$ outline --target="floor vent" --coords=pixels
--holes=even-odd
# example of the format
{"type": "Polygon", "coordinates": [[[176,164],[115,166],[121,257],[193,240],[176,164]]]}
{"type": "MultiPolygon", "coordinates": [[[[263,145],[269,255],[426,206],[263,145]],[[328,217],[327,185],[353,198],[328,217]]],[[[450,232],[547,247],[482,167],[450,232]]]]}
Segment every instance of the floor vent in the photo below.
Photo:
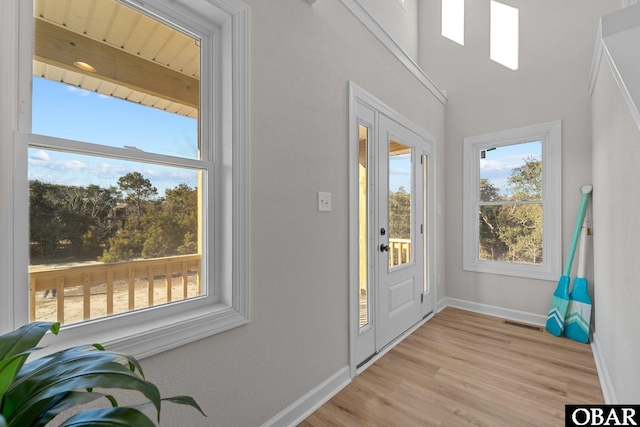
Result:
{"type": "Polygon", "coordinates": [[[539,326],[531,325],[508,320],[504,320],[503,323],[507,325],[520,327],[523,328],[533,330],[540,332],[543,332],[543,328],[539,326]]]}

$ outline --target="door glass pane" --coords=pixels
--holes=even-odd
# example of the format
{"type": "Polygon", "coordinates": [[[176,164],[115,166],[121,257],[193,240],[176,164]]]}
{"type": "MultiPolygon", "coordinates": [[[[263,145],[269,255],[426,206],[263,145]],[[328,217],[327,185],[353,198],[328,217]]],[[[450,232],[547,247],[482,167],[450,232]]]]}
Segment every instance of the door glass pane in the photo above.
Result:
{"type": "Polygon", "coordinates": [[[412,148],[390,139],[389,148],[389,198],[388,203],[389,217],[389,266],[394,267],[412,262],[411,239],[412,232],[411,228],[412,210],[412,187],[413,181],[412,148]]]}
{"type": "Polygon", "coordinates": [[[430,289],[429,278],[429,261],[430,257],[429,250],[429,226],[428,228],[429,220],[429,155],[423,155],[423,198],[423,218],[422,227],[424,255],[424,278],[423,293],[428,293],[430,289]]]}
{"type": "Polygon", "coordinates": [[[368,253],[367,249],[368,235],[368,134],[369,129],[365,126],[359,124],[359,226],[359,314],[359,326],[363,327],[369,324],[370,314],[368,276],[368,253]]]}

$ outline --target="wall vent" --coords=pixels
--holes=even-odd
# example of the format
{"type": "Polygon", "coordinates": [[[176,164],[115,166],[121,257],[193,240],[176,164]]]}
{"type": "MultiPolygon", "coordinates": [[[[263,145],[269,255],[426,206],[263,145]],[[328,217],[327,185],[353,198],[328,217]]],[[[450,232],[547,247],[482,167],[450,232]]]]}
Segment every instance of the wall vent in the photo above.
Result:
{"type": "Polygon", "coordinates": [[[523,328],[532,330],[540,332],[543,332],[543,327],[513,321],[507,320],[503,320],[503,323],[507,325],[520,327],[523,328]]]}

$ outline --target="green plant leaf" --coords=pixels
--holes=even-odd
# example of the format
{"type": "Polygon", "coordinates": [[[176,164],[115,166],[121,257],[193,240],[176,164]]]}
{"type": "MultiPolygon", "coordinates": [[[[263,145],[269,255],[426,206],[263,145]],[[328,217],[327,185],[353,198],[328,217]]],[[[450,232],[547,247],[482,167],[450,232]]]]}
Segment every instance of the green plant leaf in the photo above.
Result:
{"type": "Polygon", "coordinates": [[[56,335],[59,330],[59,323],[43,322],[34,322],[23,326],[16,330],[1,336],[0,337],[0,361],[7,358],[33,348],[37,345],[49,329],[56,335]]]}
{"type": "Polygon", "coordinates": [[[2,412],[5,416],[10,417],[17,407],[18,403],[26,398],[29,394],[33,394],[38,386],[42,387],[55,379],[70,375],[76,372],[85,372],[88,366],[96,366],[101,363],[111,362],[120,356],[108,352],[86,351],[94,348],[90,346],[80,346],[61,351],[26,364],[16,377],[6,394],[2,412]]]}
{"type": "MultiPolygon", "coordinates": [[[[193,398],[189,396],[175,396],[173,397],[163,398],[160,400],[171,402],[177,404],[190,406],[198,410],[203,416],[208,417],[201,408],[193,398]]],[[[143,410],[150,406],[153,403],[149,402],[139,405],[135,406],[136,409],[143,410]]]]}
{"type": "MultiPolygon", "coordinates": [[[[7,395],[7,403],[11,403],[13,411],[13,417],[22,418],[24,414],[30,412],[31,407],[43,401],[47,401],[57,395],[69,391],[93,388],[109,389],[114,388],[138,391],[145,395],[154,405],[159,415],[161,402],[159,391],[155,385],[141,378],[121,364],[113,362],[101,362],[68,372],[62,369],[48,372],[46,377],[40,378],[35,383],[22,385],[19,396],[7,395]],[[23,388],[28,385],[33,386],[27,390],[23,388]]],[[[4,411],[5,415],[12,417],[11,413],[4,411]]]]}
{"type": "Polygon", "coordinates": [[[198,410],[203,416],[208,417],[201,408],[193,398],[189,396],[173,396],[175,397],[164,398],[161,400],[171,402],[177,404],[190,406],[198,410]]]}
{"type": "Polygon", "coordinates": [[[139,362],[133,357],[114,352],[102,351],[96,351],[97,346],[80,346],[60,351],[29,363],[20,371],[11,389],[12,397],[9,401],[9,405],[18,400],[32,389],[35,384],[41,382],[50,376],[52,372],[59,376],[64,373],[69,374],[81,370],[86,370],[86,367],[90,365],[95,366],[100,363],[117,361],[129,367],[130,372],[135,372],[136,367],[139,374],[143,375],[139,362]]]}
{"type": "MultiPolygon", "coordinates": [[[[49,404],[41,411],[40,415],[31,426],[34,427],[45,427],[52,419],[65,410],[75,406],[91,402],[104,397],[110,400],[108,395],[102,393],[92,392],[87,392],[73,391],[71,392],[63,393],[53,398],[49,404]]],[[[28,421],[26,420],[16,420],[16,425],[27,425],[28,421]]]]}
{"type": "Polygon", "coordinates": [[[154,423],[143,413],[133,408],[125,407],[112,408],[89,410],[79,413],[71,417],[61,424],[60,427],[116,427],[120,426],[125,427],[156,427],[154,423]]]}
{"type": "Polygon", "coordinates": [[[4,395],[9,388],[12,384],[20,368],[28,356],[28,354],[19,354],[6,359],[0,360],[0,401],[2,401],[4,395]]]}

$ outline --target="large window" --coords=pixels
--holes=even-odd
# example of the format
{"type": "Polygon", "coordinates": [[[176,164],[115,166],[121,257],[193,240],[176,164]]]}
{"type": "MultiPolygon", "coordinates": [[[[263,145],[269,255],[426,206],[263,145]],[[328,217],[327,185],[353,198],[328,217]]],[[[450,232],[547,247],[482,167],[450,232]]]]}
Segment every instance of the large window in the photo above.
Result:
{"type": "Polygon", "coordinates": [[[560,193],[561,189],[560,158],[560,121],[495,133],[465,138],[464,215],[464,267],[468,270],[546,279],[558,278],[561,240],[560,225],[560,193]]]}
{"type": "Polygon", "coordinates": [[[226,2],[223,10],[210,1],[147,1],[143,7],[127,1],[103,0],[80,2],[69,0],[35,1],[32,5],[17,0],[11,4],[21,17],[20,25],[7,24],[22,31],[16,45],[5,42],[2,48],[17,55],[19,90],[4,105],[19,98],[21,107],[13,124],[15,162],[3,164],[13,170],[13,186],[5,185],[13,206],[13,307],[9,307],[14,328],[29,320],[59,321],[75,327],[62,330],[71,339],[98,333],[102,342],[111,342],[137,355],[147,355],[248,321],[247,114],[246,95],[247,37],[247,8],[239,1],[226,2]],[[150,333],[154,340],[140,339],[150,333]]]}

